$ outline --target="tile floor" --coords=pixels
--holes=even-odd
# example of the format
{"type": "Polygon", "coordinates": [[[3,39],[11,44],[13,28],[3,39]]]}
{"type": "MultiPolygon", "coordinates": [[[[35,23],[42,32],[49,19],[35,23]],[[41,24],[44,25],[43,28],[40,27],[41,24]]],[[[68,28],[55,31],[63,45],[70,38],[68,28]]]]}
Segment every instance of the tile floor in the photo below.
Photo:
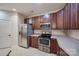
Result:
{"type": "Polygon", "coordinates": [[[13,47],[11,48],[12,52],[11,51],[10,56],[57,56],[55,54],[51,54],[43,52],[37,49],[31,47],[27,49],[20,47],[16,46],[18,47],[13,47]]]}

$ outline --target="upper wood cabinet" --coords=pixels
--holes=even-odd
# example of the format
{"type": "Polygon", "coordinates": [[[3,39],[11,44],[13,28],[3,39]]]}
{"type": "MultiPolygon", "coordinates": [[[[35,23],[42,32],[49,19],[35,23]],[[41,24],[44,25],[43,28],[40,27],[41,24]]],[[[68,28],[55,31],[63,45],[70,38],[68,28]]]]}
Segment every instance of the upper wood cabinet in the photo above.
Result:
{"type": "MultiPolygon", "coordinates": [[[[40,24],[43,23],[49,23],[50,21],[52,29],[79,29],[79,4],[77,3],[69,3],[67,4],[66,4],[64,8],[61,10],[55,13],[50,14],[45,16],[46,15],[44,15],[33,17],[33,29],[40,29],[40,24]]],[[[25,23],[27,22],[26,20],[25,23]]]]}
{"type": "Polygon", "coordinates": [[[68,3],[70,4],[66,4],[66,6],[61,10],[57,12],[57,29],[79,29],[79,4],[75,3],[68,3]]]}
{"type": "Polygon", "coordinates": [[[57,12],[57,29],[63,29],[63,10],[61,10],[57,12]]]}
{"type": "Polygon", "coordinates": [[[47,16],[42,15],[41,16],[37,16],[32,18],[33,21],[32,26],[33,24],[33,29],[41,29],[40,26],[41,23],[49,23],[50,21],[50,15],[45,15],[47,16]]]}
{"type": "Polygon", "coordinates": [[[56,29],[57,27],[57,13],[52,13],[51,15],[50,13],[50,17],[51,27],[52,29],[56,29]]]}
{"type": "Polygon", "coordinates": [[[79,29],[79,2],[77,5],[77,23],[76,26],[77,24],[77,29],[79,29]]]}
{"type": "Polygon", "coordinates": [[[72,29],[76,29],[77,27],[77,4],[74,3],[74,5],[72,2],[71,7],[71,27],[72,29]]]}
{"type": "Polygon", "coordinates": [[[33,17],[32,20],[32,25],[33,29],[40,29],[40,16],[36,16],[38,17],[33,17]]]}
{"type": "Polygon", "coordinates": [[[64,29],[71,29],[71,5],[70,4],[66,4],[66,5],[63,10],[64,15],[63,13],[64,16],[63,23],[64,23],[63,26],[64,29]]]}
{"type": "Polygon", "coordinates": [[[40,16],[40,23],[49,23],[50,21],[50,15],[48,14],[46,15],[44,15],[40,16]]]}

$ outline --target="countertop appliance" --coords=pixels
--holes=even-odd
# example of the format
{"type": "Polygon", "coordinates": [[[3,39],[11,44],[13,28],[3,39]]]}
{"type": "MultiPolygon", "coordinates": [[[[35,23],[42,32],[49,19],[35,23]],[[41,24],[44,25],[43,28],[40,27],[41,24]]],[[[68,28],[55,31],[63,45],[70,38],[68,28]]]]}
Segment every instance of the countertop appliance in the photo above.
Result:
{"type": "Polygon", "coordinates": [[[41,29],[48,29],[46,30],[51,29],[50,23],[41,23],[40,26],[41,29]]]}

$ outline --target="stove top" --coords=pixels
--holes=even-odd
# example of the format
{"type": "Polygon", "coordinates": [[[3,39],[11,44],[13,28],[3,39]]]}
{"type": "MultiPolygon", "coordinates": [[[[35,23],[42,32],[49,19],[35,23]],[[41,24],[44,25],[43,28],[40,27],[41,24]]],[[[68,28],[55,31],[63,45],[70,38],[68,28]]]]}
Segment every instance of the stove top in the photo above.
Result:
{"type": "Polygon", "coordinates": [[[42,34],[41,33],[40,38],[51,38],[51,34],[42,34]]]}

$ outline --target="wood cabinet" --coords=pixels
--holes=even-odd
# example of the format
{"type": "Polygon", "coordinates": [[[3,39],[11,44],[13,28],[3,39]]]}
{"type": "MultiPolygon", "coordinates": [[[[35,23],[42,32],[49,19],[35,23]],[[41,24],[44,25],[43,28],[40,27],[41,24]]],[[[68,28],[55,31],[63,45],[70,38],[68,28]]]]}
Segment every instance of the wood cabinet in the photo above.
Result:
{"type": "Polygon", "coordinates": [[[77,3],[68,3],[70,4],[66,4],[66,6],[61,10],[57,12],[57,29],[79,29],[79,4],[77,3]]]}
{"type": "Polygon", "coordinates": [[[40,23],[49,23],[50,21],[50,15],[48,14],[46,15],[41,15],[40,18],[40,23]]]}
{"type": "Polygon", "coordinates": [[[50,41],[50,52],[58,55],[59,56],[70,56],[61,48],[59,47],[61,46],[59,46],[56,38],[52,38],[50,41]]]}
{"type": "Polygon", "coordinates": [[[61,10],[57,12],[57,29],[63,29],[63,10],[61,10]]]}
{"type": "MultiPolygon", "coordinates": [[[[33,20],[33,29],[40,29],[40,24],[43,23],[49,23],[50,21],[52,29],[68,29],[66,30],[71,29],[79,29],[79,3],[68,3],[68,5],[67,3],[63,9],[58,11],[59,12],[48,14],[50,15],[46,15],[36,16],[32,18],[33,20]]],[[[25,24],[27,22],[25,19],[25,24]]]]}
{"type": "Polygon", "coordinates": [[[29,18],[25,18],[27,19],[24,19],[24,24],[27,24],[29,22],[29,18]]]}
{"type": "Polygon", "coordinates": [[[33,21],[32,25],[33,29],[40,29],[40,16],[35,16],[37,17],[33,17],[32,20],[33,21]]]}
{"type": "Polygon", "coordinates": [[[77,5],[77,23],[76,26],[77,24],[77,29],[79,29],[79,2],[77,5]]]}
{"type": "Polygon", "coordinates": [[[64,19],[63,23],[65,24],[63,24],[64,26],[63,25],[64,29],[71,29],[71,5],[69,4],[67,4],[63,10],[64,12],[64,17],[63,21],[64,19]]]}
{"type": "Polygon", "coordinates": [[[63,49],[59,47],[59,51],[57,55],[62,56],[69,56],[63,49]]]}
{"type": "Polygon", "coordinates": [[[76,23],[77,19],[77,4],[73,4],[72,2],[71,7],[71,27],[72,29],[76,29],[77,27],[76,23]]]}
{"type": "Polygon", "coordinates": [[[45,23],[49,23],[50,21],[50,15],[45,16],[43,15],[40,16],[32,17],[33,22],[32,25],[33,25],[33,29],[41,29],[40,26],[40,24],[45,23]]]}
{"type": "Polygon", "coordinates": [[[51,15],[50,13],[50,17],[51,27],[52,29],[56,29],[57,27],[57,13],[52,13],[51,15]]]}
{"type": "Polygon", "coordinates": [[[38,48],[38,37],[36,36],[31,36],[31,47],[38,48]]]}
{"type": "Polygon", "coordinates": [[[59,50],[59,48],[58,44],[57,39],[53,38],[50,40],[50,52],[53,53],[57,54],[59,50]]]}
{"type": "Polygon", "coordinates": [[[67,3],[64,9],[63,8],[64,12],[64,23],[63,21],[64,25],[64,29],[79,29],[79,4],[77,3],[69,3],[68,5],[67,3]]]}

